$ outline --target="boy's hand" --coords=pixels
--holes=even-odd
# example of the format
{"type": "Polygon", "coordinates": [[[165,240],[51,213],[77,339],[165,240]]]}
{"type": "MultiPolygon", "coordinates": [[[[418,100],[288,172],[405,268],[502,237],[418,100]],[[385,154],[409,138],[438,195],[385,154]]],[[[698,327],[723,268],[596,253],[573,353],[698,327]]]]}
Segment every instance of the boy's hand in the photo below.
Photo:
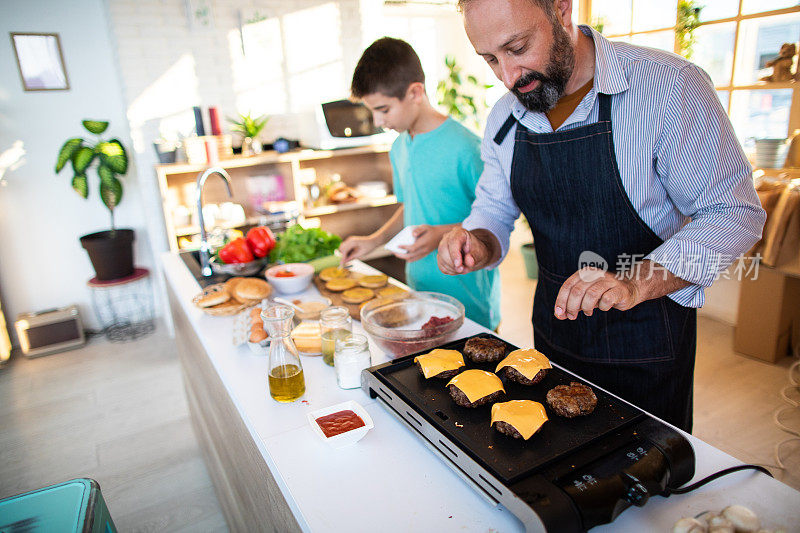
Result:
{"type": "Polygon", "coordinates": [[[377,241],[371,236],[350,236],[341,243],[339,249],[341,256],[341,264],[344,265],[348,262],[362,257],[370,252],[377,247],[377,241]]]}
{"type": "Polygon", "coordinates": [[[412,245],[402,245],[398,247],[407,251],[403,254],[394,254],[399,258],[411,262],[416,261],[426,256],[438,247],[440,239],[449,226],[442,226],[420,225],[414,228],[412,234],[416,240],[412,245]]]}

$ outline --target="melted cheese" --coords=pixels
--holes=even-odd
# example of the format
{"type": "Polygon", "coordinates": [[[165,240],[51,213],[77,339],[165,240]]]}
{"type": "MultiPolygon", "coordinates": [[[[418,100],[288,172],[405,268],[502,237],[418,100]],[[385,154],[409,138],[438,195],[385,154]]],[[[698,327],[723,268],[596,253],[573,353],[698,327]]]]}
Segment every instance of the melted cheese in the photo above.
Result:
{"type": "Polygon", "coordinates": [[[430,353],[415,357],[414,362],[419,362],[422,369],[423,374],[426,379],[446,371],[456,370],[466,365],[462,355],[459,351],[454,350],[434,349],[430,353]]]}
{"type": "Polygon", "coordinates": [[[505,402],[497,403],[492,405],[490,426],[499,421],[507,423],[514,427],[522,436],[526,440],[530,438],[548,419],[544,408],[542,404],[531,400],[513,400],[505,402]]]}
{"type": "Polygon", "coordinates": [[[505,392],[500,378],[491,372],[475,369],[471,369],[463,372],[454,377],[448,382],[447,386],[454,385],[464,393],[470,402],[474,402],[479,399],[496,392],[501,391],[505,392]]]}
{"type": "Polygon", "coordinates": [[[523,375],[527,379],[531,380],[537,375],[540,370],[552,368],[548,358],[538,351],[534,349],[514,350],[504,359],[497,365],[496,372],[498,372],[505,367],[510,367],[515,369],[523,375]]]}

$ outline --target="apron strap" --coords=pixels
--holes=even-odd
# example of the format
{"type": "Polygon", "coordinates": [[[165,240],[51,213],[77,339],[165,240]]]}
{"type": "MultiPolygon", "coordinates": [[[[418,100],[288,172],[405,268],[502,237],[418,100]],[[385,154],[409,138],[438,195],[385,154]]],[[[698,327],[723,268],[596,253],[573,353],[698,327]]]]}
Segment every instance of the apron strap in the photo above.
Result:
{"type": "Polygon", "coordinates": [[[600,122],[611,122],[611,95],[603,93],[598,93],[599,103],[599,116],[598,118],[600,122]]]}
{"type": "Polygon", "coordinates": [[[512,113],[509,116],[498,131],[493,140],[496,144],[500,145],[503,141],[511,128],[515,124],[516,120],[512,113]]]}

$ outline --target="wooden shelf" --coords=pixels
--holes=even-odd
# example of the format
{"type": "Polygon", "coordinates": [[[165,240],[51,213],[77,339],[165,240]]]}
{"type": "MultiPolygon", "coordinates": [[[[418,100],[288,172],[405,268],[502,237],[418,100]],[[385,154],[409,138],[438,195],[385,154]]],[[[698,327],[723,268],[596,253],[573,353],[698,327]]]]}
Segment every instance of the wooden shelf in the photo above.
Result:
{"type": "Polygon", "coordinates": [[[395,195],[389,195],[383,198],[369,199],[359,200],[355,202],[340,204],[334,204],[321,206],[305,209],[302,214],[306,217],[312,217],[328,215],[346,211],[398,204],[397,199],[395,195]]]}
{"type": "MultiPolygon", "coordinates": [[[[305,209],[302,214],[306,218],[322,216],[348,211],[393,205],[398,204],[396,196],[389,195],[383,198],[363,200],[345,204],[337,204],[327,205],[305,209]]],[[[263,217],[268,215],[248,217],[243,223],[222,223],[216,224],[207,228],[209,232],[214,228],[232,229],[250,225],[257,225],[263,217]]],[[[175,227],[175,237],[184,237],[199,234],[200,230],[198,225],[189,225],[191,226],[175,227]]]]}
{"type": "Polygon", "coordinates": [[[257,155],[246,157],[239,156],[229,159],[224,159],[214,164],[195,164],[183,163],[161,164],[155,166],[156,170],[168,175],[197,172],[201,172],[213,165],[225,169],[250,167],[258,165],[287,163],[328,159],[336,157],[376,153],[385,153],[389,151],[391,145],[369,145],[367,146],[335,150],[316,150],[306,149],[284,153],[280,153],[273,151],[267,151],[257,155]]]}

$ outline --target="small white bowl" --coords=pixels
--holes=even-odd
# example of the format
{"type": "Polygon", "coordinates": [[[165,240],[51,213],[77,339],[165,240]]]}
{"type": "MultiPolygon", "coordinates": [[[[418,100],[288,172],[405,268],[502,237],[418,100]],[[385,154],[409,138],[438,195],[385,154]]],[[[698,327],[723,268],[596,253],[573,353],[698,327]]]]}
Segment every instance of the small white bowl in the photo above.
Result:
{"type": "Polygon", "coordinates": [[[314,273],[314,267],[306,263],[290,263],[274,266],[266,270],[265,276],[269,283],[274,287],[276,291],[282,294],[291,294],[300,292],[306,289],[311,283],[314,273]],[[287,277],[276,277],[274,274],[280,271],[291,271],[295,276],[287,277]]]}
{"type": "Polygon", "coordinates": [[[341,448],[354,444],[366,435],[368,431],[374,427],[374,423],[369,414],[360,404],[352,400],[321,409],[310,412],[307,415],[308,421],[312,429],[321,439],[334,448],[341,448]],[[363,420],[366,425],[331,437],[326,437],[322,430],[315,419],[344,410],[351,410],[363,420]]]}

